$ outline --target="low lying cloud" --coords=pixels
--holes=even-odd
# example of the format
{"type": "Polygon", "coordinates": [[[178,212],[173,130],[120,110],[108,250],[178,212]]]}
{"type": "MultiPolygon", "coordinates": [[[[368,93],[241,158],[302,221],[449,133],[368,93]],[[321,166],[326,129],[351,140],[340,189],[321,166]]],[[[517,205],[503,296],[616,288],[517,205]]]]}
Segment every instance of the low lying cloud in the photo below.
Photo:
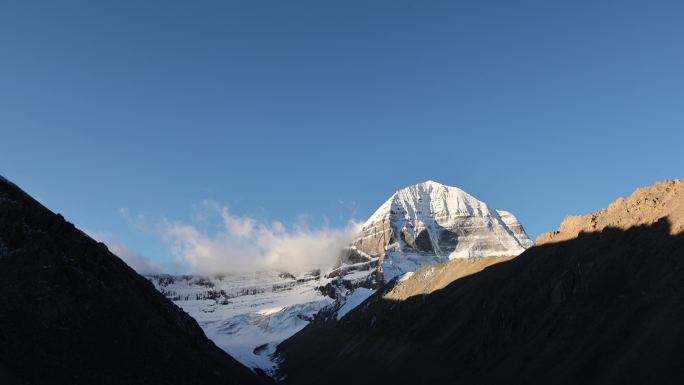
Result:
{"type": "Polygon", "coordinates": [[[110,251],[119,257],[131,267],[139,273],[144,274],[152,274],[160,272],[160,268],[151,262],[141,254],[130,248],[110,234],[108,233],[89,230],[85,229],[84,232],[97,241],[105,243],[110,251]]]}
{"type": "Polygon", "coordinates": [[[200,228],[203,223],[196,223],[191,224],[167,220],[162,221],[157,228],[164,242],[168,245],[171,255],[176,258],[176,262],[188,266],[193,273],[210,274],[266,269],[296,272],[332,266],[339,256],[341,250],[350,243],[360,230],[360,224],[352,221],[343,228],[336,229],[325,226],[319,229],[312,229],[304,223],[289,227],[278,221],[260,221],[247,216],[238,216],[231,213],[227,207],[214,202],[205,201],[196,210],[195,219],[204,222],[213,215],[218,218],[218,225],[211,231],[200,228]]]}

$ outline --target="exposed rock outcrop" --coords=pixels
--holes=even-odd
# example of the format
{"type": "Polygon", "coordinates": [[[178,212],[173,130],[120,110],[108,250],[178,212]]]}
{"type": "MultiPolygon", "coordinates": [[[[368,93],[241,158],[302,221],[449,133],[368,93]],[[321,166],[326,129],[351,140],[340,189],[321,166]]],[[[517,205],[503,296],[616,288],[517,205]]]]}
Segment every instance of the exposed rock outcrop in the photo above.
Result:
{"type": "Polygon", "coordinates": [[[541,234],[537,239],[537,244],[561,241],[574,238],[581,232],[589,232],[600,231],[608,227],[623,229],[641,225],[651,225],[663,218],[668,218],[671,224],[672,235],[684,232],[684,180],[668,180],[643,188],[638,189],[626,198],[620,198],[613,202],[606,208],[590,214],[579,216],[575,215],[566,217],[561,224],[558,230],[541,234]]]}

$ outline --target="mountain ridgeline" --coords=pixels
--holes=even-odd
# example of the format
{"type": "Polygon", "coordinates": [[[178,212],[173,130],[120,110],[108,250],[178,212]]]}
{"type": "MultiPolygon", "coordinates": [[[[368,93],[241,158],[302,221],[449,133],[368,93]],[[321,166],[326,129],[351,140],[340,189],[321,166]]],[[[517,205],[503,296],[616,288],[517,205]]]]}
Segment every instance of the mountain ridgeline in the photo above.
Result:
{"type": "Polygon", "coordinates": [[[259,272],[208,277],[159,275],[142,277],[107,249],[0,176],[0,349],[0,383],[12,385],[55,384],[270,384],[223,351],[234,353],[240,361],[289,385],[329,384],[543,384],[684,383],[684,242],[684,181],[665,181],[639,190],[592,214],[566,217],[558,230],[540,235],[534,246],[513,214],[496,210],[459,189],[429,181],[397,191],[365,222],[362,232],[342,255],[337,266],[310,272],[259,272]],[[168,299],[190,312],[197,321],[168,299]]]}
{"type": "Polygon", "coordinates": [[[0,299],[0,384],[261,384],[266,382],[221,350],[205,336],[197,322],[157,291],[154,286],[110,252],[104,244],[94,241],[62,217],[51,212],[6,179],[0,177],[0,299]]]}
{"type": "Polygon", "coordinates": [[[382,383],[405,384],[550,384],[684,383],[684,238],[684,181],[665,181],[637,191],[627,198],[621,198],[605,209],[585,216],[568,217],[557,231],[541,235],[536,245],[515,258],[488,266],[475,259],[425,267],[400,284],[384,287],[340,320],[320,317],[278,347],[277,353],[281,362],[279,375],[287,384],[367,384],[382,383]],[[431,276],[443,281],[436,285],[431,276]]]}

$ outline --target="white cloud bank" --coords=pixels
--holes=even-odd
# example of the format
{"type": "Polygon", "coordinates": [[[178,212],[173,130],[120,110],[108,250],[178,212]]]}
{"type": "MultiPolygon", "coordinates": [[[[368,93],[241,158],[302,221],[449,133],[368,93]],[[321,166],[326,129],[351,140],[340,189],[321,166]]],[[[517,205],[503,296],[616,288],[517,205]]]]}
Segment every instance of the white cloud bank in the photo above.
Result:
{"type": "Polygon", "coordinates": [[[192,272],[200,274],[214,274],[238,271],[249,271],[267,269],[297,272],[332,266],[339,256],[341,250],[350,243],[360,230],[360,224],[352,221],[343,228],[336,229],[326,226],[319,229],[312,229],[305,225],[298,225],[288,229],[283,223],[276,221],[259,221],[251,217],[233,215],[227,207],[214,202],[204,201],[195,217],[201,220],[209,215],[218,215],[219,223],[216,231],[210,232],[200,230],[197,225],[165,220],[158,225],[157,229],[163,240],[168,246],[171,254],[179,264],[187,265],[192,272]]]}
{"type": "Polygon", "coordinates": [[[118,240],[112,235],[108,233],[89,230],[85,229],[84,232],[97,241],[105,243],[110,251],[119,257],[131,267],[139,273],[146,274],[158,273],[160,271],[159,267],[155,265],[142,255],[134,250],[128,247],[122,242],[118,240]]]}

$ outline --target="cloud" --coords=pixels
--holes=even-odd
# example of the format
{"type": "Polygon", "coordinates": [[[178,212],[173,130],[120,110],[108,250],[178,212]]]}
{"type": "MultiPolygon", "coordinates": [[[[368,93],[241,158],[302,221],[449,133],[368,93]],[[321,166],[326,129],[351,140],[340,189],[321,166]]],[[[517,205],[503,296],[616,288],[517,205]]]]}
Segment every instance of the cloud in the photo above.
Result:
{"type": "Polygon", "coordinates": [[[155,265],[142,255],[124,244],[124,243],[118,240],[112,235],[108,233],[89,230],[85,229],[84,232],[97,241],[105,243],[110,251],[119,257],[131,267],[139,273],[144,274],[152,274],[160,272],[160,267],[155,265]]]}
{"type": "Polygon", "coordinates": [[[205,201],[195,209],[200,211],[192,217],[201,218],[203,223],[188,224],[176,221],[164,220],[157,226],[158,231],[176,262],[188,266],[194,273],[205,274],[214,274],[238,271],[249,271],[265,269],[297,272],[333,266],[340,252],[359,232],[361,224],[351,221],[343,228],[331,228],[327,225],[317,229],[312,229],[303,222],[289,228],[279,221],[262,221],[246,216],[238,216],[231,213],[227,207],[214,202],[205,201]],[[217,217],[218,226],[212,231],[207,230],[207,219],[211,217],[217,217]]]}

